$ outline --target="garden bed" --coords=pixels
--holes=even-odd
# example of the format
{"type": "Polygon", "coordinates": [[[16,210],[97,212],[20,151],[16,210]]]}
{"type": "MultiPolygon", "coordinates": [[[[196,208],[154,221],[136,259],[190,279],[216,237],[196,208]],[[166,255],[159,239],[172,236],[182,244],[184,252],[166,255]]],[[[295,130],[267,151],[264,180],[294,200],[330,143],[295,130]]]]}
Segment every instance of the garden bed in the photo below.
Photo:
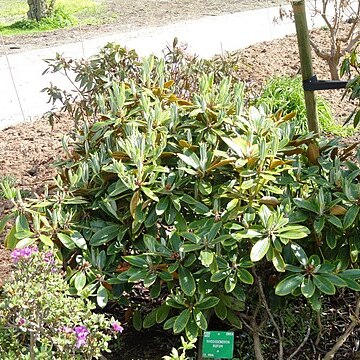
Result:
{"type": "MultiPolygon", "coordinates": [[[[0,132],[0,177],[10,177],[24,193],[28,192],[40,194],[45,184],[50,184],[55,171],[49,166],[61,153],[61,137],[65,134],[69,134],[73,126],[72,120],[64,117],[51,128],[46,120],[40,120],[7,128],[0,132]]],[[[239,81],[244,81],[249,89],[255,93],[259,93],[266,80],[274,76],[285,75],[293,76],[299,73],[299,64],[296,39],[293,35],[284,39],[258,44],[233,54],[234,62],[234,68],[239,81]]],[[[141,346],[138,345],[139,334],[125,331],[121,348],[115,348],[115,354],[122,353],[122,357],[115,355],[117,359],[125,359],[134,358],[155,360],[161,351],[165,354],[169,353],[169,348],[173,345],[165,333],[156,329],[141,335],[147,342],[141,342],[141,346]]],[[[331,92],[324,92],[323,96],[329,101],[335,118],[338,122],[342,122],[350,112],[349,104],[341,102],[342,91],[333,91],[331,92]]],[[[8,252],[0,246],[0,283],[7,275],[9,271],[8,252]]],[[[314,64],[316,73],[319,78],[325,79],[329,77],[326,65],[316,59],[314,64]]],[[[0,217],[9,209],[9,204],[5,200],[0,200],[0,217]]],[[[313,33],[319,40],[325,38],[324,31],[319,30],[313,33]]],[[[344,326],[340,326],[334,333],[334,339],[341,333],[344,326]]],[[[346,141],[352,142],[358,141],[358,136],[354,135],[346,141]]],[[[355,342],[353,337],[349,346],[349,352],[355,342]]],[[[111,313],[116,313],[119,309],[106,309],[111,313]]]]}

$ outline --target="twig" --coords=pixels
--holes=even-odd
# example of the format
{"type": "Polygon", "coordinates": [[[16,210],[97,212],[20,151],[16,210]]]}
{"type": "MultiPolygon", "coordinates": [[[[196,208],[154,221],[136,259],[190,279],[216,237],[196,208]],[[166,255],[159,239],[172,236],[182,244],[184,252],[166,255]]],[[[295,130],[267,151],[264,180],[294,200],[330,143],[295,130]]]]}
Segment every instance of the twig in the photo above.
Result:
{"type": "Polygon", "coordinates": [[[256,307],[254,312],[252,316],[251,316],[244,314],[240,314],[240,317],[247,328],[251,331],[253,339],[254,345],[255,360],[264,360],[261,349],[261,343],[260,339],[259,330],[264,326],[265,322],[263,321],[262,321],[259,326],[256,321],[256,318],[260,309],[260,302],[259,302],[256,307]],[[245,320],[249,321],[250,323],[249,325],[245,320]]]}
{"type": "Polygon", "coordinates": [[[272,314],[268,305],[263,288],[261,281],[257,274],[255,269],[253,267],[252,271],[259,289],[259,294],[270,320],[274,327],[277,333],[279,342],[279,360],[283,360],[283,337],[281,333],[281,331],[272,314]]]}
{"type": "Polygon", "coordinates": [[[30,343],[29,345],[30,349],[29,347],[30,353],[30,358],[31,360],[35,360],[36,359],[35,357],[35,353],[34,349],[35,345],[35,337],[33,332],[31,332],[30,335],[30,343]]]}
{"type": "Polygon", "coordinates": [[[317,322],[319,329],[315,343],[316,346],[318,346],[320,342],[324,327],[323,326],[321,322],[321,314],[319,310],[317,313],[317,322]]]}
{"type": "Polygon", "coordinates": [[[295,356],[302,348],[306,343],[307,342],[310,335],[311,329],[311,322],[308,327],[307,333],[306,334],[303,340],[296,350],[288,357],[288,360],[290,360],[294,358],[295,356]]]}
{"type": "Polygon", "coordinates": [[[354,315],[349,317],[352,319],[352,320],[350,324],[344,333],[340,337],[331,349],[331,350],[326,353],[323,359],[324,360],[332,360],[336,353],[345,342],[351,334],[353,332],[354,328],[360,324],[359,318],[360,308],[360,296],[357,297],[355,312],[354,315]]]}

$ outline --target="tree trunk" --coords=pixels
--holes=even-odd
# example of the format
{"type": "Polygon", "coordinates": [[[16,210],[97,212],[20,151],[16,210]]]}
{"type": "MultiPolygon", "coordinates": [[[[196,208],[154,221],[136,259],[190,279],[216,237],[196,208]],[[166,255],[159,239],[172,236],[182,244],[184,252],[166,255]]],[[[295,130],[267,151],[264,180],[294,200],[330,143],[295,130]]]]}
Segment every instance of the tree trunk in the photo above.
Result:
{"type": "Polygon", "coordinates": [[[327,60],[327,64],[328,62],[331,78],[333,80],[339,80],[339,72],[338,68],[339,62],[339,58],[337,57],[333,58],[331,58],[327,60]]]}
{"type": "Polygon", "coordinates": [[[43,18],[48,16],[48,11],[47,4],[46,0],[27,0],[29,8],[29,10],[27,13],[28,19],[33,20],[39,21],[43,18]]]}

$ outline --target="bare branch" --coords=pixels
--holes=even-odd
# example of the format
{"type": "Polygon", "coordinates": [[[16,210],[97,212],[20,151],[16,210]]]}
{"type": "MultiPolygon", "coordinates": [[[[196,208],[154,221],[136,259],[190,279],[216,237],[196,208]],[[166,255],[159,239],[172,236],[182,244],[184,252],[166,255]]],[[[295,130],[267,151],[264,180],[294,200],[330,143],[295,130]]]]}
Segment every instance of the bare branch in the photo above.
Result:
{"type": "Polygon", "coordinates": [[[279,342],[279,360],[283,360],[283,337],[281,333],[281,331],[272,314],[268,305],[266,298],[261,281],[261,280],[257,274],[255,268],[253,268],[252,271],[259,289],[259,294],[270,320],[274,327],[277,333],[279,342]]]}
{"type": "Polygon", "coordinates": [[[345,55],[343,54],[350,52],[353,48],[360,40],[360,32],[356,37],[351,40],[348,45],[341,53],[341,55],[345,55]]]}
{"type": "Polygon", "coordinates": [[[321,58],[327,61],[328,60],[330,59],[330,55],[319,49],[319,48],[316,43],[312,40],[310,38],[310,44],[312,47],[316,55],[321,58]]]}
{"type": "Polygon", "coordinates": [[[288,360],[290,360],[294,358],[297,353],[301,350],[308,340],[309,336],[310,336],[311,328],[311,324],[309,324],[306,335],[305,336],[303,340],[298,347],[288,358],[288,360]]]}
{"type": "Polygon", "coordinates": [[[353,316],[351,316],[352,320],[350,324],[344,333],[340,337],[334,345],[329,352],[327,352],[323,359],[324,360],[332,360],[336,353],[348,338],[351,334],[356,326],[360,325],[359,315],[360,311],[360,297],[358,296],[357,298],[355,311],[353,316]]]}

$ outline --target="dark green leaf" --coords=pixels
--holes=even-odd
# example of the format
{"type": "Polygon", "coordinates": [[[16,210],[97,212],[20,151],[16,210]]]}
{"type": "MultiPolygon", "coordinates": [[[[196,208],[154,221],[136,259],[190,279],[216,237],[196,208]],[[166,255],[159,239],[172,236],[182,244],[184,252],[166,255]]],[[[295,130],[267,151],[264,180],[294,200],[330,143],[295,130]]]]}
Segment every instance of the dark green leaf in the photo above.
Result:
{"type": "Polygon", "coordinates": [[[237,275],[240,280],[241,281],[246,284],[253,284],[254,280],[254,279],[252,275],[248,270],[241,268],[237,270],[237,275]]]}
{"type": "Polygon", "coordinates": [[[180,266],[178,272],[180,285],[182,290],[183,290],[186,295],[191,296],[195,293],[196,289],[195,281],[192,274],[189,269],[186,268],[182,266],[180,266]]]}
{"type": "Polygon", "coordinates": [[[326,242],[330,249],[334,249],[336,247],[337,243],[337,239],[336,234],[333,228],[331,227],[330,227],[326,229],[326,242]]]}
{"type": "Polygon", "coordinates": [[[334,295],[336,291],[336,289],[334,285],[327,277],[320,275],[314,275],[313,278],[314,283],[317,288],[322,292],[328,295],[334,295]]]}
{"type": "Polygon", "coordinates": [[[360,209],[358,205],[352,205],[347,211],[344,217],[343,222],[343,228],[346,229],[350,227],[355,221],[358,215],[360,209]]]}
{"type": "Polygon", "coordinates": [[[308,262],[308,258],[305,252],[301,246],[294,242],[290,244],[290,246],[296,258],[297,258],[301,265],[305,266],[308,262]]]}
{"type": "Polygon", "coordinates": [[[333,215],[329,215],[328,217],[328,221],[337,227],[337,228],[342,229],[343,227],[343,226],[340,219],[333,215]]]}
{"type": "Polygon", "coordinates": [[[139,310],[135,310],[133,314],[132,322],[135,329],[135,330],[140,331],[142,328],[142,321],[141,312],[139,310]]]}
{"type": "Polygon", "coordinates": [[[158,203],[157,203],[155,208],[156,212],[157,215],[160,216],[165,212],[168,207],[169,203],[169,197],[165,196],[167,197],[164,197],[160,198],[158,203]]]}
{"type": "Polygon", "coordinates": [[[217,303],[218,305],[219,300],[217,297],[213,296],[210,296],[203,299],[196,304],[196,308],[200,310],[208,309],[213,308],[217,303]]]}
{"type": "Polygon", "coordinates": [[[99,246],[108,242],[112,240],[117,236],[119,231],[121,231],[119,225],[111,225],[100,229],[96,231],[90,240],[90,245],[95,246],[99,246]]]}
{"type": "Polygon", "coordinates": [[[213,282],[217,282],[221,281],[227,277],[230,273],[230,270],[226,269],[227,270],[219,270],[213,274],[212,275],[210,281],[213,282]]]}
{"type": "Polygon", "coordinates": [[[226,318],[229,323],[233,326],[239,329],[243,328],[242,327],[242,323],[238,316],[237,317],[236,313],[229,309],[227,309],[227,314],[226,318]]]}
{"type": "Polygon", "coordinates": [[[227,309],[226,307],[222,301],[220,301],[215,307],[215,313],[219,319],[220,318],[221,320],[225,320],[225,319],[227,315],[227,309]]]}
{"type": "Polygon", "coordinates": [[[185,328],[190,318],[191,313],[190,309],[184,309],[180,314],[175,320],[174,324],[173,325],[173,330],[175,334],[178,334],[182,332],[185,328]]]}
{"type": "Polygon", "coordinates": [[[122,258],[127,262],[135,267],[144,268],[148,267],[148,265],[146,261],[143,256],[139,255],[130,255],[128,256],[123,256],[122,258]]]}
{"type": "Polygon", "coordinates": [[[143,328],[146,329],[151,327],[155,325],[156,323],[156,319],[157,309],[154,309],[144,317],[143,324],[143,328]]]}
{"type": "Polygon", "coordinates": [[[156,314],[156,322],[158,323],[162,323],[167,318],[170,311],[170,307],[168,306],[164,303],[158,309],[157,307],[156,314]]]}
{"type": "Polygon", "coordinates": [[[360,278],[360,269],[348,269],[339,274],[342,278],[344,278],[354,280],[359,280],[360,278]]]}
{"type": "Polygon", "coordinates": [[[303,209],[307,210],[316,214],[320,213],[319,212],[319,210],[316,204],[310,201],[301,199],[294,199],[294,203],[299,207],[303,209]]]}
{"type": "Polygon", "coordinates": [[[278,283],[275,289],[275,294],[279,296],[284,296],[289,294],[295,289],[300,286],[303,280],[304,276],[304,275],[299,274],[295,274],[295,275],[288,276],[278,283]]]}

